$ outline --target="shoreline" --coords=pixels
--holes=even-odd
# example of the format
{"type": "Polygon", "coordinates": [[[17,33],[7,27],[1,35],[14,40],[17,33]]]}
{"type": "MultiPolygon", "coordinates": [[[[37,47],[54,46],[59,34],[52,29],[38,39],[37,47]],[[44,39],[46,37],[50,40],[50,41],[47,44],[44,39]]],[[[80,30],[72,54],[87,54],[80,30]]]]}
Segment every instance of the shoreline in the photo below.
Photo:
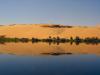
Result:
{"type": "Polygon", "coordinates": [[[34,43],[41,42],[49,43],[50,44],[55,43],[59,45],[61,43],[71,43],[71,44],[75,43],[77,45],[81,43],[92,44],[99,44],[100,42],[100,38],[96,37],[90,37],[92,38],[86,37],[88,38],[83,39],[77,36],[75,37],[77,38],[70,37],[70,39],[65,38],[61,38],[57,36],[58,37],[53,37],[49,36],[49,37],[45,39],[34,38],[28,39],[30,38],[12,38],[0,37],[0,43],[13,42],[24,42],[25,43],[30,42],[34,43]]]}

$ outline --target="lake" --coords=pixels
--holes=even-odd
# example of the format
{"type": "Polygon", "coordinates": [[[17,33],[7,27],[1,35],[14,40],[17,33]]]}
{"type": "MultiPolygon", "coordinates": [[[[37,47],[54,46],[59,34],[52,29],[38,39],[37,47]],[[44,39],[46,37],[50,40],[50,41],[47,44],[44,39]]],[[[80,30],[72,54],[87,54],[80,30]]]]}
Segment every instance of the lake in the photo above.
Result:
{"type": "Polygon", "coordinates": [[[23,43],[17,42],[19,43],[4,43],[0,44],[0,75],[100,75],[100,44],[86,44],[82,43],[78,44],[72,43],[74,44],[66,43],[57,44],[53,43],[52,44],[46,43],[41,43],[43,42],[37,43],[33,43],[29,42],[27,43],[23,43]]]}

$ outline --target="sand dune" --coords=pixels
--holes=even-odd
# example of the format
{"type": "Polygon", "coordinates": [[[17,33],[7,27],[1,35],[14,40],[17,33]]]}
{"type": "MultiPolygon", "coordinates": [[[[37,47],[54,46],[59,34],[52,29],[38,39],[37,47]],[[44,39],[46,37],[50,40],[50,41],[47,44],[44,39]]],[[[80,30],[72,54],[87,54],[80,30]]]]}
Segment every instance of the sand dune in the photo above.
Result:
{"type": "MultiPolygon", "coordinates": [[[[5,26],[0,26],[0,35],[5,35],[7,37],[15,37],[22,38],[22,37],[26,38],[24,37],[29,38],[33,38],[31,37],[40,38],[46,38],[50,36],[55,37],[57,36],[67,38],[72,37],[70,36],[74,37],[78,36],[82,38],[89,37],[99,37],[100,39],[100,27],[99,26],[91,27],[78,27],[78,26],[70,28],[64,27],[66,28],[61,27],[63,28],[57,28],[43,27],[44,24],[26,24],[28,25],[24,24],[23,25],[21,24],[15,24],[11,25],[5,26]]],[[[47,25],[49,24],[45,24],[45,26],[47,25]]]]}

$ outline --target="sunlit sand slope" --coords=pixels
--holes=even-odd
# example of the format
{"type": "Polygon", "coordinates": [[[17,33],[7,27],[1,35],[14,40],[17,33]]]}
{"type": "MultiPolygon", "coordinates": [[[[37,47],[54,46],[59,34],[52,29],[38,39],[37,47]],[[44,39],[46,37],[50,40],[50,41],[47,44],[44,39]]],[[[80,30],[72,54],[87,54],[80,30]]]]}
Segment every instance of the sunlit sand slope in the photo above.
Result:
{"type": "Polygon", "coordinates": [[[40,24],[35,25],[37,24],[33,24],[29,25],[14,25],[4,26],[0,26],[0,36],[5,35],[7,37],[15,37],[22,38],[22,37],[26,38],[24,37],[29,38],[35,37],[38,38],[46,38],[50,36],[55,37],[57,36],[67,38],[72,37],[70,36],[74,37],[78,36],[82,38],[87,37],[99,37],[100,39],[100,27],[80,27],[76,26],[78,27],[66,28],[68,27],[62,28],[58,28],[54,27],[54,28],[47,27],[43,27],[43,25],[42,24],[38,25],[40,24]]]}

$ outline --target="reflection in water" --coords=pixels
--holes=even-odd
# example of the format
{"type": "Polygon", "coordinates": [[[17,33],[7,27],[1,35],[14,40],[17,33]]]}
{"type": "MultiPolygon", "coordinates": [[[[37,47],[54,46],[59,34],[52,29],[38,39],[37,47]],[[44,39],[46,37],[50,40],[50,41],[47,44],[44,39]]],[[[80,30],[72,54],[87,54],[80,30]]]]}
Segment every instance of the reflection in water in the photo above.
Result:
{"type": "MultiPolygon", "coordinates": [[[[44,43],[48,43],[46,44],[53,45],[51,44],[55,45],[58,45],[68,43],[71,45],[75,44],[78,45],[82,44],[82,42],[61,42],[57,41],[59,42],[42,42],[44,43]]],[[[98,45],[98,43],[93,43],[87,42],[83,42],[84,44],[91,45],[89,44],[94,45],[98,45]]],[[[32,42],[33,44],[36,43],[41,43],[39,42],[32,42]]]]}
{"type": "Polygon", "coordinates": [[[91,55],[79,55],[63,56],[33,56],[35,57],[29,56],[22,56],[6,55],[0,55],[0,75],[100,75],[100,58],[99,56],[91,55]]]}
{"type": "Polygon", "coordinates": [[[87,44],[82,43],[78,45],[77,46],[74,42],[73,44],[67,43],[62,43],[58,45],[57,44],[53,44],[49,45],[48,43],[44,43],[40,42],[36,43],[27,42],[29,43],[24,43],[18,42],[20,43],[10,43],[0,44],[0,53],[6,54],[10,54],[15,55],[13,54],[18,55],[65,55],[80,54],[92,54],[99,55],[100,53],[100,44],[96,45],[90,44],[87,45],[87,44]]]}
{"type": "MultiPolygon", "coordinates": [[[[71,45],[76,44],[76,45],[80,45],[82,43],[89,45],[90,44],[94,45],[98,45],[100,43],[92,42],[93,43],[89,42],[65,42],[53,41],[55,42],[50,41],[52,42],[42,42],[44,43],[48,43],[46,44],[53,45],[51,44],[56,45],[58,45],[68,43],[71,45]]],[[[34,43],[40,43],[38,42],[31,42],[34,43]]],[[[27,43],[27,42],[26,41],[26,43],[27,43]]]]}
{"type": "Polygon", "coordinates": [[[44,55],[52,55],[56,56],[61,55],[71,55],[73,53],[62,53],[56,52],[53,52],[49,53],[41,53],[44,55]]]}
{"type": "Polygon", "coordinates": [[[100,75],[100,57],[94,55],[99,55],[100,53],[100,44],[96,45],[89,44],[89,45],[82,43],[78,45],[77,46],[74,42],[72,45],[69,43],[62,43],[58,45],[57,44],[53,44],[49,45],[50,44],[39,42],[41,43],[32,43],[30,42],[26,43],[22,43],[18,42],[20,43],[10,43],[0,44],[0,53],[3,53],[1,54],[0,55],[0,75],[100,75]],[[23,55],[25,56],[22,56],[23,55]]]}

